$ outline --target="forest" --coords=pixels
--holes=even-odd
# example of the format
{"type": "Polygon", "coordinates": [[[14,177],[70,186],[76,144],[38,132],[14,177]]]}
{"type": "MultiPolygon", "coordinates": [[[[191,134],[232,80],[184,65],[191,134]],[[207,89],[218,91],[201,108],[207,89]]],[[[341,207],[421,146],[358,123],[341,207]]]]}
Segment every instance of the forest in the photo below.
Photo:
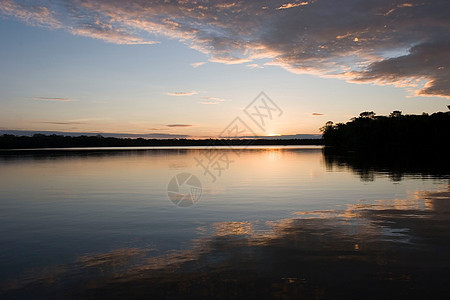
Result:
{"type": "Polygon", "coordinates": [[[448,150],[450,131],[450,112],[438,112],[430,115],[425,113],[421,115],[403,115],[401,111],[394,111],[388,116],[378,116],[372,111],[361,112],[360,117],[355,117],[346,123],[339,123],[335,124],[329,121],[320,129],[323,135],[323,139],[324,145],[345,150],[383,150],[390,151],[423,149],[437,151],[448,150]]]}

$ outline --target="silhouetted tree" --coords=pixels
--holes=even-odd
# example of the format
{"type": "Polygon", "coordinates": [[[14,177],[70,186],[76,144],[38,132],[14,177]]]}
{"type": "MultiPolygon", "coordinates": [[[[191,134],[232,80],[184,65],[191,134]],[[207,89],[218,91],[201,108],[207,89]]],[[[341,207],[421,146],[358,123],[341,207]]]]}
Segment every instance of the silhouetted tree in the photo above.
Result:
{"type": "Polygon", "coordinates": [[[390,117],[398,117],[402,116],[402,112],[397,110],[396,110],[392,112],[391,112],[389,116],[390,117]]]}
{"type": "Polygon", "coordinates": [[[360,117],[363,118],[368,118],[373,119],[375,117],[375,113],[372,111],[368,111],[360,113],[360,117]]]}
{"type": "Polygon", "coordinates": [[[447,147],[449,136],[450,138],[450,112],[440,112],[429,115],[401,115],[401,111],[394,111],[389,117],[383,116],[375,116],[375,112],[364,112],[358,117],[344,124],[341,123],[335,124],[329,121],[320,129],[323,133],[324,145],[351,149],[392,149],[392,147],[447,147]]]}

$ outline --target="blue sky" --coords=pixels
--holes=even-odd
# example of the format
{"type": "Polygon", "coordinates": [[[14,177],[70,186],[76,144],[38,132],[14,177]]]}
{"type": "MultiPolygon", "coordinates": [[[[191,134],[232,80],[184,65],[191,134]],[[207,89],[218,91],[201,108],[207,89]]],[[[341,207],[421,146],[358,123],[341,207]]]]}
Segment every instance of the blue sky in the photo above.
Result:
{"type": "Polygon", "coordinates": [[[449,22],[442,11],[449,6],[445,1],[430,1],[428,6],[415,1],[391,1],[388,5],[373,1],[344,1],[341,5],[348,3],[347,8],[337,8],[333,1],[192,1],[172,1],[168,4],[161,1],[22,1],[0,0],[0,129],[17,130],[137,133],[185,134],[194,137],[214,137],[262,91],[282,108],[283,115],[269,124],[265,132],[259,131],[260,135],[315,133],[327,121],[343,122],[367,109],[384,115],[394,110],[412,113],[443,111],[449,103],[449,22]],[[386,20],[386,25],[380,26],[380,20],[386,20]],[[360,16],[366,10],[370,16],[360,16]],[[421,27],[416,26],[422,17],[421,27]]]}

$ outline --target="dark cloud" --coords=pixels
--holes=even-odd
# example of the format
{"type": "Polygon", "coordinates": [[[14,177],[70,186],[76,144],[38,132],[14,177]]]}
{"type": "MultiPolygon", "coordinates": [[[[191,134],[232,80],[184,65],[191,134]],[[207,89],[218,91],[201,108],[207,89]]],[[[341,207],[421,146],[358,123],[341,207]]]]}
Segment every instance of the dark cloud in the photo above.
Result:
{"type": "Polygon", "coordinates": [[[178,40],[208,55],[210,61],[229,64],[255,62],[261,58],[269,59],[268,65],[277,65],[296,73],[306,73],[320,76],[340,78],[351,81],[408,86],[415,89],[418,95],[450,97],[449,68],[450,20],[448,16],[450,5],[449,0],[395,0],[391,1],[369,0],[353,0],[287,1],[283,0],[209,1],[151,1],[135,0],[47,1],[31,2],[23,0],[0,0],[0,13],[14,16],[30,24],[63,28],[73,33],[120,44],[152,43],[160,35],[178,40]]]}
{"type": "Polygon", "coordinates": [[[80,122],[52,122],[48,121],[50,122],[40,122],[40,123],[56,125],[77,125],[86,124],[88,123],[80,122]]]}
{"type": "Polygon", "coordinates": [[[152,131],[154,130],[161,131],[170,130],[167,128],[149,128],[149,130],[153,130],[152,131]]]}
{"type": "Polygon", "coordinates": [[[181,134],[159,133],[138,134],[134,133],[111,133],[99,131],[91,132],[76,132],[54,131],[46,131],[24,130],[0,130],[0,135],[5,134],[10,134],[24,136],[31,136],[35,134],[43,134],[50,135],[57,134],[55,135],[76,136],[83,136],[81,135],[90,136],[95,136],[100,134],[104,137],[131,138],[150,138],[163,139],[184,138],[188,138],[191,136],[181,134]]]}
{"type": "Polygon", "coordinates": [[[377,81],[408,86],[413,86],[417,85],[420,79],[428,80],[423,89],[418,92],[419,95],[431,96],[448,95],[450,88],[450,43],[446,44],[434,43],[436,44],[424,44],[416,46],[411,49],[409,54],[402,56],[381,61],[370,64],[367,69],[358,73],[355,73],[356,77],[355,81],[377,81]]]}
{"type": "Polygon", "coordinates": [[[194,125],[186,124],[170,124],[165,126],[170,127],[190,127],[194,125]]]}

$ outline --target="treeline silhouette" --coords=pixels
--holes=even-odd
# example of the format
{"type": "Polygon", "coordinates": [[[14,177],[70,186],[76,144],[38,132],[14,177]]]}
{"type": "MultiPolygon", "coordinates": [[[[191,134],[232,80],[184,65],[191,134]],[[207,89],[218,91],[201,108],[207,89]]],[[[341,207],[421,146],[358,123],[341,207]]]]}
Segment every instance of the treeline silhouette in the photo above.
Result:
{"type": "Polygon", "coordinates": [[[218,146],[225,145],[232,145],[236,146],[245,145],[322,145],[322,139],[291,139],[287,140],[277,139],[189,139],[164,139],[124,138],[104,137],[100,135],[94,136],[73,136],[36,134],[32,136],[20,136],[4,134],[0,138],[0,149],[19,149],[42,148],[60,148],[83,147],[127,147],[150,146],[208,146],[213,145],[218,146]]]}
{"type": "Polygon", "coordinates": [[[444,150],[449,150],[448,142],[450,135],[450,112],[439,112],[429,115],[425,113],[421,115],[403,115],[401,111],[394,111],[388,116],[378,116],[373,112],[363,112],[357,117],[346,123],[339,123],[335,124],[329,120],[321,129],[323,136],[324,145],[349,150],[382,150],[389,151],[393,149],[409,149],[426,148],[430,150],[442,152],[444,150]]]}

